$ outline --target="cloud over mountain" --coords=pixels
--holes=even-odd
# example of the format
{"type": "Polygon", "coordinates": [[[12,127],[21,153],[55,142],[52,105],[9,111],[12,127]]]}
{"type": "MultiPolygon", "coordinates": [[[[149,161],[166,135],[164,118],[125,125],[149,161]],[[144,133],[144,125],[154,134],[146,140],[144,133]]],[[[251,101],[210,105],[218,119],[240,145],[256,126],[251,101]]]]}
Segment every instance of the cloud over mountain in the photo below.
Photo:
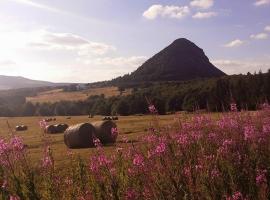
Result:
{"type": "Polygon", "coordinates": [[[147,9],[143,14],[143,16],[147,19],[152,20],[158,18],[156,17],[169,18],[173,18],[180,19],[186,16],[190,13],[190,10],[188,6],[178,6],[170,5],[172,6],[165,5],[167,6],[159,5],[153,5],[147,9]]]}
{"type": "Polygon", "coordinates": [[[196,7],[202,9],[207,9],[211,8],[214,4],[214,0],[194,0],[190,2],[190,4],[192,7],[196,7]]]}
{"type": "Polygon", "coordinates": [[[216,12],[215,12],[198,12],[192,16],[194,19],[205,19],[213,17],[218,15],[217,14],[216,12]]]}
{"type": "Polygon", "coordinates": [[[250,38],[258,40],[264,40],[268,38],[268,34],[266,33],[257,33],[259,34],[254,34],[250,35],[250,38]]]}
{"type": "Polygon", "coordinates": [[[234,40],[224,45],[226,47],[232,48],[233,47],[238,47],[244,44],[245,42],[239,39],[235,39],[237,40],[234,40]]]}
{"type": "Polygon", "coordinates": [[[270,4],[270,0],[255,0],[257,1],[253,4],[256,6],[260,6],[269,5],[270,4]]]}

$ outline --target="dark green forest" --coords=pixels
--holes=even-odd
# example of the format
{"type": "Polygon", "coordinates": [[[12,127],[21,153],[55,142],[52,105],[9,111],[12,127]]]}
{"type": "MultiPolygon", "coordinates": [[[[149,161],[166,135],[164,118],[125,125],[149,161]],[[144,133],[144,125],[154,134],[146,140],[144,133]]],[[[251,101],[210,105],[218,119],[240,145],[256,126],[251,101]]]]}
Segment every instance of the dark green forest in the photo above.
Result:
{"type": "MultiPolygon", "coordinates": [[[[26,101],[26,96],[34,96],[38,89],[26,90],[7,91],[0,93],[0,116],[31,116],[36,115],[47,116],[60,115],[64,116],[77,115],[123,115],[144,114],[148,113],[148,103],[154,104],[160,114],[172,113],[178,111],[189,111],[204,110],[213,112],[228,111],[231,102],[235,102],[240,110],[253,110],[258,109],[260,104],[270,100],[270,69],[267,73],[261,73],[254,74],[226,76],[219,78],[204,79],[198,80],[178,82],[163,82],[147,84],[139,84],[133,85],[132,94],[125,96],[120,96],[105,98],[104,95],[96,96],[90,96],[86,101],[62,101],[54,103],[42,103],[33,104],[26,101]]],[[[132,86],[130,84],[120,84],[119,91],[132,86]]],[[[46,91],[46,88],[41,89],[46,91]]]]}

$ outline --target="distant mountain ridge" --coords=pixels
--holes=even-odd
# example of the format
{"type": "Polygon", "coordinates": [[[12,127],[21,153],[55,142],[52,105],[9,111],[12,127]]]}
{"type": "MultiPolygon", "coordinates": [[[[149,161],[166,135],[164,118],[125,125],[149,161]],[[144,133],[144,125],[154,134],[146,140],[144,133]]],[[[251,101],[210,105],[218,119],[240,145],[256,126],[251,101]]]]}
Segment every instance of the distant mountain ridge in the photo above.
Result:
{"type": "Polygon", "coordinates": [[[183,81],[195,79],[200,78],[207,78],[218,77],[226,75],[226,74],[214,66],[209,60],[204,51],[192,42],[184,38],[181,38],[176,40],[171,44],[148,60],[141,66],[136,70],[130,74],[125,75],[112,80],[113,83],[130,82],[160,81],[183,81]]]}
{"type": "Polygon", "coordinates": [[[21,88],[33,88],[51,86],[56,86],[65,85],[68,83],[56,83],[45,81],[34,80],[26,78],[19,76],[10,76],[0,75],[0,90],[18,89],[21,88]]]}

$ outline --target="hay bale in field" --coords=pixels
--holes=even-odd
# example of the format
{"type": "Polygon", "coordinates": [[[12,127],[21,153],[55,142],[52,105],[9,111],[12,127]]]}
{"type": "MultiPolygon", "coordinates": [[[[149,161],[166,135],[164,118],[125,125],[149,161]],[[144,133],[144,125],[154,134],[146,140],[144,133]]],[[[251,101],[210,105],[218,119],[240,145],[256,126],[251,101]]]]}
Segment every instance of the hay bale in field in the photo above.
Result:
{"type": "Polygon", "coordinates": [[[71,117],[66,117],[66,119],[71,119],[71,117]]]}
{"type": "Polygon", "coordinates": [[[67,147],[68,146],[70,148],[85,148],[94,147],[94,143],[93,140],[95,137],[95,129],[92,124],[86,123],[83,123],[72,126],[71,126],[65,131],[64,136],[64,141],[67,147]]]}
{"type": "Polygon", "coordinates": [[[65,131],[69,126],[67,124],[61,123],[62,124],[58,124],[54,125],[56,129],[56,132],[59,133],[64,133],[65,131]]]}
{"type": "Polygon", "coordinates": [[[28,126],[24,125],[21,125],[22,131],[24,131],[28,129],[28,126]]]}
{"type": "Polygon", "coordinates": [[[55,125],[47,125],[45,129],[45,133],[52,134],[53,134],[57,133],[57,129],[56,129],[55,125]]]}
{"type": "Polygon", "coordinates": [[[114,143],[116,142],[117,134],[112,134],[112,128],[116,128],[117,127],[115,123],[113,121],[107,120],[109,121],[102,121],[94,122],[92,123],[95,128],[96,132],[96,137],[100,140],[102,144],[114,143]]]}
{"type": "Polygon", "coordinates": [[[113,120],[118,120],[118,117],[117,116],[113,116],[112,119],[113,120]]]}
{"type": "Polygon", "coordinates": [[[56,121],[56,118],[51,119],[54,121],[56,121]]]}
{"type": "Polygon", "coordinates": [[[15,131],[25,131],[29,128],[27,126],[23,125],[17,125],[15,129],[17,130],[15,131]]]}

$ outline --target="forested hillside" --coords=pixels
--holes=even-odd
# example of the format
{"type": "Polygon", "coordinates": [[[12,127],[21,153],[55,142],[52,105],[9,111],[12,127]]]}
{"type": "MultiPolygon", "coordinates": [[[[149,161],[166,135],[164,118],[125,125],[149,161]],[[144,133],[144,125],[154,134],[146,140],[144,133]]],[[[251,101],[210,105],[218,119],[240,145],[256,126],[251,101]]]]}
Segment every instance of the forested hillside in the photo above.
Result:
{"type": "Polygon", "coordinates": [[[34,104],[26,101],[26,96],[30,94],[34,94],[34,91],[25,93],[23,91],[15,93],[7,93],[0,98],[0,116],[22,116],[41,115],[45,116],[50,115],[74,115],[97,114],[104,115],[117,114],[122,115],[143,114],[148,112],[148,104],[147,99],[156,106],[160,114],[164,114],[167,112],[182,111],[180,110],[191,111],[205,109],[209,111],[227,111],[231,102],[236,102],[239,110],[242,109],[254,110],[262,103],[270,100],[270,71],[267,73],[263,74],[261,73],[255,74],[227,76],[220,78],[205,79],[181,82],[167,82],[147,84],[143,84],[139,87],[133,87],[131,95],[117,96],[107,98],[103,95],[95,96],[90,96],[86,101],[63,101],[52,103],[40,103],[34,104]]]}

